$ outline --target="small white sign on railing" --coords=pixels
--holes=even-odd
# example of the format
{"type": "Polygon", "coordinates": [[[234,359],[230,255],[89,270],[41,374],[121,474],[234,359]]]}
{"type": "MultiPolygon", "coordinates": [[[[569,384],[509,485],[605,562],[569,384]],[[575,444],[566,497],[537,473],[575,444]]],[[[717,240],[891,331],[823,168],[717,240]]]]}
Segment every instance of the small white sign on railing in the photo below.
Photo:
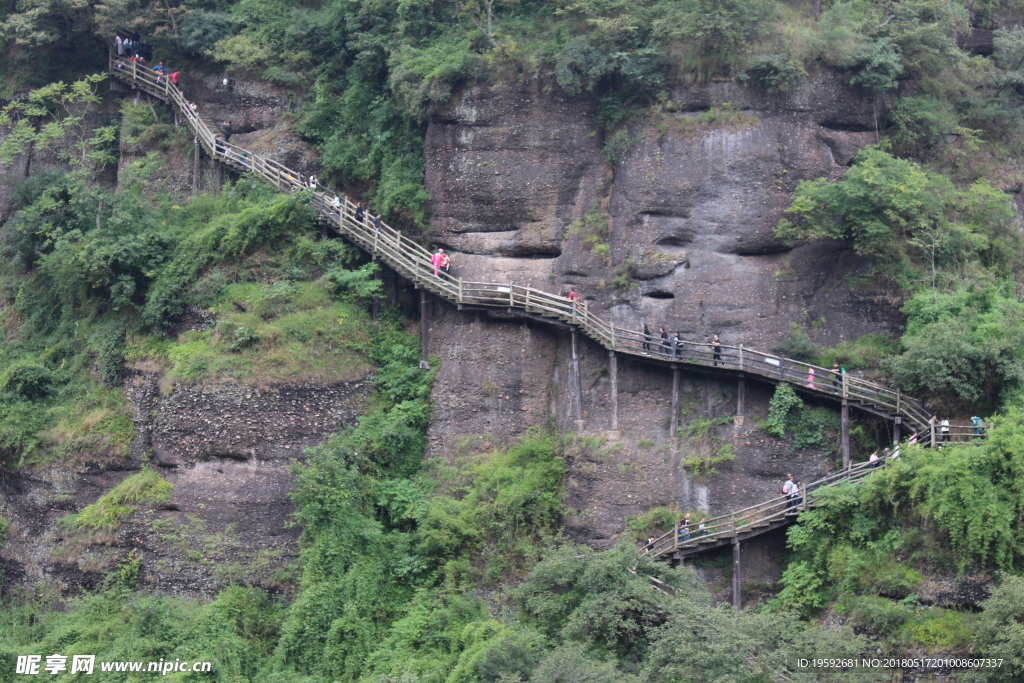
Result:
{"type": "Polygon", "coordinates": [[[780,366],[780,360],[776,358],[769,357],[765,357],[764,360],[765,364],[773,365],[777,367],[780,366]]]}

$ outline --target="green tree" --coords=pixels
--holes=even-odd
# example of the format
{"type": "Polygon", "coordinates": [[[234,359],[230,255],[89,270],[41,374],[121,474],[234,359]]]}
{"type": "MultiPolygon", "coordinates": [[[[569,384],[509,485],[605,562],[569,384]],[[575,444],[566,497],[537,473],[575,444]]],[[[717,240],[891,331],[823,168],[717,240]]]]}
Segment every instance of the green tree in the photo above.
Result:
{"type": "Polygon", "coordinates": [[[992,408],[1001,394],[1021,385],[1024,378],[1024,305],[1011,293],[1013,285],[1008,283],[1002,287],[961,287],[947,292],[923,291],[913,296],[902,308],[908,317],[907,330],[900,342],[900,352],[882,363],[899,387],[912,392],[927,391],[943,395],[953,394],[968,402],[982,401],[992,408]]]}
{"type": "Polygon", "coordinates": [[[13,129],[0,143],[0,164],[9,164],[18,156],[28,154],[30,158],[25,175],[30,173],[31,155],[59,143],[66,143],[72,134],[76,134],[70,146],[75,152],[65,152],[66,161],[81,164],[91,158],[95,161],[107,163],[113,160],[110,151],[113,129],[102,129],[90,137],[89,132],[81,129],[82,122],[92,106],[100,101],[95,86],[106,78],[105,74],[94,74],[68,84],[61,82],[53,83],[29,92],[24,99],[12,101],[0,110],[0,126],[13,124],[13,129]]]}
{"type": "Polygon", "coordinates": [[[800,182],[786,217],[778,225],[775,233],[789,244],[801,239],[824,237],[850,241],[854,252],[873,261],[878,268],[890,267],[903,261],[903,239],[926,232],[942,229],[947,223],[944,197],[953,190],[949,181],[932,175],[914,163],[896,158],[877,148],[871,147],[859,152],[843,178],[837,181],[822,179],[800,182]]]}
{"type": "Polygon", "coordinates": [[[980,657],[997,658],[1003,660],[1003,665],[997,669],[980,671],[981,677],[987,680],[1006,680],[1024,676],[1024,578],[1018,576],[1004,575],[989,597],[981,603],[982,612],[977,627],[974,654],[980,657]]]}

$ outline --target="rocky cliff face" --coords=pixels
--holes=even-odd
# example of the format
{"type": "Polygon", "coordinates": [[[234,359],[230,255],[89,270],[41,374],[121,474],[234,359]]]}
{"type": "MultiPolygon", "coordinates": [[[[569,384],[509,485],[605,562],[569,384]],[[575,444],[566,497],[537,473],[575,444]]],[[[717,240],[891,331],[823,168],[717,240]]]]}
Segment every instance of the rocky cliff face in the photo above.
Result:
{"type": "Polygon", "coordinates": [[[292,508],[288,496],[294,484],[289,470],[304,448],[322,442],[328,434],[353,423],[361,412],[368,385],[361,381],[323,385],[309,383],[260,387],[239,384],[180,385],[162,394],[154,374],[137,373],[125,384],[137,429],[130,459],[93,462],[70,469],[67,464],[25,473],[8,473],[0,482],[0,514],[14,522],[0,551],[4,591],[23,589],[49,595],[74,594],[82,587],[93,587],[134,549],[143,558],[142,584],[175,594],[209,597],[228,582],[252,583],[274,590],[288,587],[296,577],[291,574],[297,554],[297,529],[288,525],[292,508]],[[58,520],[91,504],[147,462],[174,486],[169,502],[155,507],[142,505],[113,531],[100,533],[79,533],[58,520]]]}
{"type": "MultiPolygon", "coordinates": [[[[772,234],[799,180],[840,176],[857,150],[876,140],[874,100],[821,72],[795,93],[778,97],[731,82],[677,90],[670,100],[605,139],[596,122],[594,106],[563,96],[557,88],[537,79],[468,89],[451,108],[432,120],[427,137],[427,182],[434,204],[430,238],[453,253],[453,272],[465,278],[526,284],[561,293],[574,286],[593,310],[623,328],[662,327],[695,341],[717,332],[725,342],[767,349],[788,337],[792,324],[815,327],[816,340],[828,344],[890,329],[900,321],[893,299],[860,283],[855,291],[845,284],[863,269],[840,244],[813,244],[790,250],[772,234]]],[[[696,447],[668,434],[671,372],[641,363],[619,362],[619,433],[580,454],[573,462],[569,491],[576,517],[569,524],[581,538],[607,544],[623,527],[624,517],[667,502],[719,512],[774,494],[777,481],[791,468],[808,481],[832,465],[821,457],[794,458],[750,428],[751,417],[763,413],[771,388],[748,390],[747,419],[717,429],[715,439],[731,445],[737,457],[712,476],[692,480],[679,465],[696,447]]],[[[582,341],[583,420],[578,423],[569,388],[570,344],[566,330],[457,311],[436,302],[431,325],[431,352],[442,357],[430,443],[434,455],[445,455],[453,440],[468,433],[489,433],[507,439],[553,415],[562,429],[600,436],[609,426],[608,353],[582,341]]],[[[684,373],[683,422],[737,414],[735,382],[684,373]]]]}

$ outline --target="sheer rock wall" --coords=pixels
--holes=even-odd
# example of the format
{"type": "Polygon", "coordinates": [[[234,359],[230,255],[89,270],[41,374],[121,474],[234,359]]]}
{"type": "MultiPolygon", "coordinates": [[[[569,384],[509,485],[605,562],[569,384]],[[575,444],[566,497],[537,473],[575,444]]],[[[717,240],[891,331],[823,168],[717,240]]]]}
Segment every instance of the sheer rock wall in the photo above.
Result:
{"type": "MultiPolygon", "coordinates": [[[[818,73],[800,90],[782,97],[730,82],[678,89],[665,106],[630,120],[613,138],[605,138],[596,121],[596,106],[569,97],[541,78],[470,88],[431,122],[427,137],[427,184],[434,203],[430,239],[453,253],[453,273],[474,280],[518,283],[563,293],[574,286],[595,312],[623,327],[662,326],[693,341],[718,333],[725,342],[767,350],[786,339],[795,323],[825,345],[891,329],[901,321],[893,298],[861,280],[854,289],[847,284],[865,270],[840,243],[819,243],[789,249],[772,234],[800,179],[840,176],[857,150],[876,141],[874,100],[827,73],[818,73]]],[[[577,422],[570,387],[571,347],[568,330],[491,314],[463,312],[436,301],[431,312],[430,351],[441,359],[431,433],[431,455],[451,458],[453,442],[468,434],[488,434],[506,440],[552,418],[563,431],[603,437],[570,457],[569,527],[578,537],[600,546],[612,542],[628,517],[664,503],[721,512],[773,495],[787,470],[808,481],[832,467],[831,457],[787,454],[751,426],[764,412],[772,387],[748,384],[745,418],[716,428],[712,446],[669,439],[671,371],[625,359],[619,362],[619,434],[610,434],[610,387],[607,351],[581,338],[583,419],[577,422]],[[729,443],[737,456],[709,476],[689,477],[679,461],[729,443]]],[[[682,425],[737,413],[735,381],[683,372],[682,425]]]]}

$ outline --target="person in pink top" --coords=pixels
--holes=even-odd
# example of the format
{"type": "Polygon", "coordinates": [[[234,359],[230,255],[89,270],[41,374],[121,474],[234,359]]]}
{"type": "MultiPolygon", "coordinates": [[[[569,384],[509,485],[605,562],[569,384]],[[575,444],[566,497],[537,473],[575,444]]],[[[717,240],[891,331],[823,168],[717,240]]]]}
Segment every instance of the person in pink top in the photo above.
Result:
{"type": "Polygon", "coordinates": [[[808,372],[807,383],[808,388],[814,388],[815,374],[813,368],[808,368],[808,372]]]}
{"type": "Polygon", "coordinates": [[[438,251],[431,256],[430,261],[433,267],[435,277],[440,277],[440,271],[444,261],[444,254],[443,249],[438,249],[438,251]]]}

